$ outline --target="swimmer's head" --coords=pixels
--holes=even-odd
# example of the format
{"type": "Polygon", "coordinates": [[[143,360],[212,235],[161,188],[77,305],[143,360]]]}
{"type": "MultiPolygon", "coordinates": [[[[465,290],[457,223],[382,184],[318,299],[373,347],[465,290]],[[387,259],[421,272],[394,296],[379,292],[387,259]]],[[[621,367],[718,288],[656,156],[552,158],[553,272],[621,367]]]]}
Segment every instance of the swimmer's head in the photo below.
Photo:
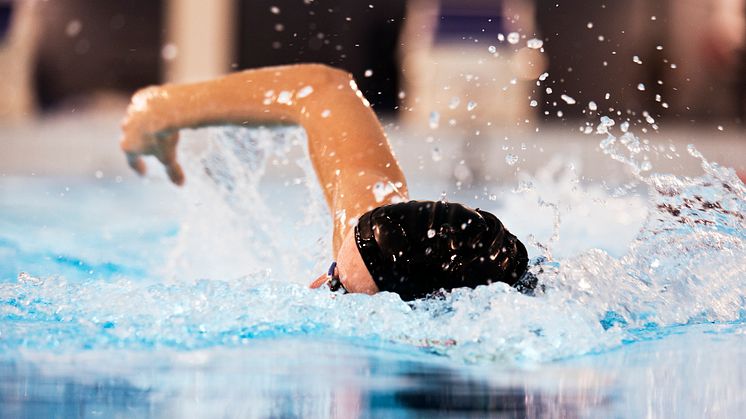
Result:
{"type": "Polygon", "coordinates": [[[423,297],[441,289],[449,290],[462,287],[474,287],[499,281],[515,286],[527,270],[528,258],[524,245],[504,227],[497,217],[485,211],[471,209],[459,204],[428,201],[412,201],[379,207],[363,214],[354,230],[354,241],[349,237],[344,241],[337,260],[345,259],[347,275],[343,271],[342,280],[350,292],[361,292],[390,291],[399,294],[402,299],[407,300],[423,297]],[[355,289],[359,282],[361,287],[359,291],[355,289]],[[369,278],[357,280],[356,276],[369,278]]]}

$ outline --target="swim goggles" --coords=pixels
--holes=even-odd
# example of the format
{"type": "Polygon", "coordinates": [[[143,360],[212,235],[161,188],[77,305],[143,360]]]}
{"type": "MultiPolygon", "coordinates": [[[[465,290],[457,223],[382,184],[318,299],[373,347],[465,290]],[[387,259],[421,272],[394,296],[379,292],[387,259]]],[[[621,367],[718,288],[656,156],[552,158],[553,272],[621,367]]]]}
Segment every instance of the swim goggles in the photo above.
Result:
{"type": "Polygon", "coordinates": [[[336,270],[337,265],[336,261],[333,261],[330,266],[327,273],[327,281],[326,283],[331,291],[334,292],[341,290],[343,294],[348,293],[341,281],[337,273],[337,268],[336,270]]]}

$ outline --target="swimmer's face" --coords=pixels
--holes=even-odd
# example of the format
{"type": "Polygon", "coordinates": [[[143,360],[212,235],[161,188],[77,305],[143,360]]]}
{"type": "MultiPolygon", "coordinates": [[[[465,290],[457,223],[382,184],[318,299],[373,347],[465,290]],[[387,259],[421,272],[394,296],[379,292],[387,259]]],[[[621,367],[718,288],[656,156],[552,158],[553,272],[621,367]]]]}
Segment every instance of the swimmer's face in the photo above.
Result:
{"type": "MultiPolygon", "coordinates": [[[[354,236],[354,229],[350,229],[343,242],[337,255],[337,269],[341,282],[347,291],[353,293],[363,293],[372,295],[379,291],[364,262],[358,250],[354,236]]],[[[310,285],[313,288],[318,288],[326,282],[326,275],[322,275],[310,285]]]]}

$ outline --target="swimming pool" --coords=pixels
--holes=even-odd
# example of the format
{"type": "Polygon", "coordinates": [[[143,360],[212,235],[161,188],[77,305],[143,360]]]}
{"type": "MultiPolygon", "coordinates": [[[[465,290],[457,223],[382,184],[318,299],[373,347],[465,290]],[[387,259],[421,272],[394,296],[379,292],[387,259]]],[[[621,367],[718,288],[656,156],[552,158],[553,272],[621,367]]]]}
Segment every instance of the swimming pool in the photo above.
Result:
{"type": "Polygon", "coordinates": [[[9,177],[0,179],[0,399],[7,416],[237,416],[272,417],[437,416],[727,417],[743,410],[745,306],[744,187],[732,172],[703,160],[704,176],[693,178],[655,175],[636,157],[634,139],[601,136],[601,150],[638,173],[629,183],[616,186],[584,182],[575,169],[548,160],[545,170],[510,187],[485,185],[455,187],[447,177],[412,176],[412,197],[426,199],[441,196],[493,211],[527,244],[545,290],[529,297],[497,284],[408,305],[391,294],[338,296],[305,287],[329,263],[328,219],[308,163],[289,152],[303,144],[302,134],[292,129],[272,130],[211,129],[209,143],[186,140],[184,160],[189,176],[185,190],[177,190],[160,180],[138,180],[95,175],[92,179],[9,177]]]}

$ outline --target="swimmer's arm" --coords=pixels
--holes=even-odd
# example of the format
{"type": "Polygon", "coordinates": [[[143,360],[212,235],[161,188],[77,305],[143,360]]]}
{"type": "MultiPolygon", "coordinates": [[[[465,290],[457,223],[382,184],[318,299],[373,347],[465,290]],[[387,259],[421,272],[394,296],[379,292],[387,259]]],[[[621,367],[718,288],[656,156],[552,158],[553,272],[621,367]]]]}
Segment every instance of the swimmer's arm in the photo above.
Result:
{"type": "Polygon", "coordinates": [[[335,255],[349,227],[349,220],[357,217],[368,209],[389,201],[394,198],[407,199],[406,180],[390,148],[380,123],[346,72],[316,63],[242,71],[201,83],[164,85],[143,89],[134,95],[122,125],[123,135],[121,144],[131,166],[140,174],[146,172],[141,155],[154,155],[165,165],[172,181],[180,185],[183,181],[183,173],[176,159],[177,132],[181,128],[228,124],[247,125],[289,123],[301,125],[307,133],[309,154],[334,219],[334,247],[335,255]],[[377,182],[396,187],[396,192],[384,196],[385,202],[381,202],[371,189],[377,182]]]}

